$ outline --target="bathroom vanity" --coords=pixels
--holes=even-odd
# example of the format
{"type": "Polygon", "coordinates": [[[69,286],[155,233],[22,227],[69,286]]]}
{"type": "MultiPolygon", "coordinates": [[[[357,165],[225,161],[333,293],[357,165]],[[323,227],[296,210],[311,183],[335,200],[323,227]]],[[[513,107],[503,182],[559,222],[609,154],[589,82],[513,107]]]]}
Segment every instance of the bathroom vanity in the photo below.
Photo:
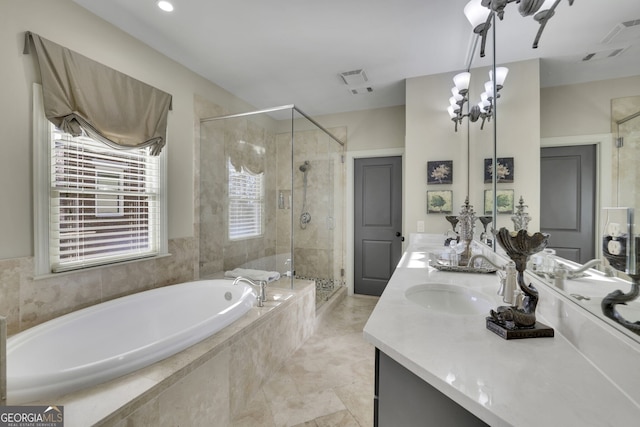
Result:
{"type": "MultiPolygon", "coordinates": [[[[539,291],[538,318],[555,329],[555,336],[546,338],[505,340],[485,328],[489,308],[505,305],[497,294],[499,279],[496,274],[475,274],[438,271],[429,265],[429,253],[444,249],[442,235],[412,235],[409,246],[364,329],[364,338],[376,347],[376,387],[375,414],[377,425],[394,427],[424,425],[556,426],[569,425],[592,426],[636,426],[640,419],[640,342],[602,323],[602,319],[581,307],[533,275],[525,274],[527,283],[533,282],[539,291]]],[[[501,265],[508,261],[487,250],[485,254],[501,265]]]]}

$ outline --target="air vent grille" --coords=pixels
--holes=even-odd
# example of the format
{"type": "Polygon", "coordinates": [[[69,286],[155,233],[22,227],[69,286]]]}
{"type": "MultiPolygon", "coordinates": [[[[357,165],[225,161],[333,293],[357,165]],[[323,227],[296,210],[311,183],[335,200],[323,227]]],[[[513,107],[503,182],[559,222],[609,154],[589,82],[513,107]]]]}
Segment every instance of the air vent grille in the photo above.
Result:
{"type": "Polygon", "coordinates": [[[619,48],[617,49],[613,49],[604,51],[588,53],[581,59],[583,62],[587,61],[591,61],[607,59],[613,58],[618,56],[622,54],[627,48],[619,48]]]}
{"type": "Polygon", "coordinates": [[[354,95],[358,95],[370,93],[374,92],[372,87],[362,87],[360,88],[351,88],[349,89],[352,94],[354,95]]]}
{"type": "Polygon", "coordinates": [[[640,19],[635,19],[616,24],[603,39],[601,43],[607,44],[615,42],[627,42],[636,43],[640,38],[640,19]]]}
{"type": "Polygon", "coordinates": [[[622,23],[623,26],[628,28],[640,25],[640,19],[635,19],[637,20],[633,20],[627,21],[622,23]]]}
{"type": "Polygon", "coordinates": [[[351,86],[359,87],[363,85],[368,81],[368,77],[363,69],[356,69],[358,70],[353,70],[340,73],[339,76],[346,85],[351,86]]]}

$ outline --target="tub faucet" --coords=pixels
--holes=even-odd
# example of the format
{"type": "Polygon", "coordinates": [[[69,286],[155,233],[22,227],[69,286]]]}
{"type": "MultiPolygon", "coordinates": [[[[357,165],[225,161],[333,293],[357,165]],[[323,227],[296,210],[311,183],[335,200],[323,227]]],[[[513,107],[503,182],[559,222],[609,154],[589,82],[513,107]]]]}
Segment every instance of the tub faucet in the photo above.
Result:
{"type": "Polygon", "coordinates": [[[254,281],[248,278],[240,276],[235,278],[232,285],[236,285],[241,282],[247,283],[258,290],[257,301],[257,307],[263,307],[266,300],[266,286],[267,282],[263,280],[258,281],[254,281]]]}

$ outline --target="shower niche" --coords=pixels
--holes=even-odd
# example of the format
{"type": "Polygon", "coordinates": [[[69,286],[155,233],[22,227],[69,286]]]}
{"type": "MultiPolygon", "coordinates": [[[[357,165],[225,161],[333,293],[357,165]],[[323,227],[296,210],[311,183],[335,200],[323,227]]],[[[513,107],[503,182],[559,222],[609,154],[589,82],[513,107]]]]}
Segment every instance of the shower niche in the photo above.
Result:
{"type": "Polygon", "coordinates": [[[239,114],[223,115],[205,114],[216,109],[200,107],[199,171],[196,185],[198,198],[199,274],[201,278],[222,277],[229,271],[239,268],[280,273],[280,279],[271,286],[295,287],[296,279],[316,281],[316,301],[318,306],[344,284],[344,195],[345,177],[343,156],[346,127],[326,129],[295,106],[287,106],[239,114]]]}

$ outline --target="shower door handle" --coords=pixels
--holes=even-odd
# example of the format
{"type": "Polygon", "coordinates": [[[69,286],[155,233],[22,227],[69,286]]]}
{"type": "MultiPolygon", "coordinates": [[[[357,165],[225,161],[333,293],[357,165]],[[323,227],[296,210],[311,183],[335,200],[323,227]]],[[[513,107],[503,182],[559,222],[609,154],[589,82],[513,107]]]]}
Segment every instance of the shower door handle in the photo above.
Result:
{"type": "Polygon", "coordinates": [[[396,232],[396,237],[401,237],[401,241],[404,241],[405,240],[401,233],[402,232],[396,232]]]}

